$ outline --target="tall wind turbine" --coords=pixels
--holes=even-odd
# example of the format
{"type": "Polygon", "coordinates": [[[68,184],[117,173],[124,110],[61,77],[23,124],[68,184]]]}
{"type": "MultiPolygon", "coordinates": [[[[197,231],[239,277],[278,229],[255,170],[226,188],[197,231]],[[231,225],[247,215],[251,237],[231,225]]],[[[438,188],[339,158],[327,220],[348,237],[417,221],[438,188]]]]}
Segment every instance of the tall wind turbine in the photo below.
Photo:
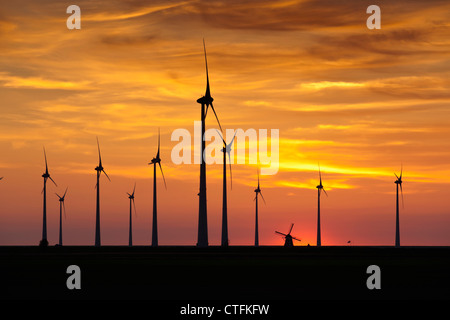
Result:
{"type": "Polygon", "coordinates": [[[49,179],[57,186],[53,179],[50,176],[48,169],[45,147],[44,148],[45,168],[45,172],[42,176],[44,179],[44,184],[42,192],[43,194],[43,224],[42,239],[40,242],[40,246],[48,246],[47,235],[47,219],[46,214],[47,210],[46,199],[46,184],[48,179],[49,179]]]}
{"type": "Polygon", "coordinates": [[[160,151],[160,133],[158,133],[158,149],[156,157],[152,159],[149,165],[153,164],[154,165],[153,176],[154,174],[153,189],[153,211],[152,234],[152,246],[156,247],[157,245],[158,247],[157,218],[157,201],[156,178],[156,165],[158,164],[160,168],[164,183],[166,189],[167,189],[165,180],[161,164],[160,151]]]}
{"type": "Polygon", "coordinates": [[[256,192],[255,199],[253,200],[257,201],[255,203],[255,246],[259,246],[259,242],[258,225],[258,195],[260,195],[265,205],[265,201],[263,196],[261,192],[259,178],[259,170],[258,172],[258,184],[257,189],[254,190],[255,194],[256,192]]]}
{"type": "Polygon", "coordinates": [[[321,236],[320,217],[320,201],[321,191],[323,191],[324,192],[326,196],[328,196],[322,184],[322,183],[320,167],[319,165],[319,175],[320,183],[316,187],[318,190],[318,211],[317,230],[317,246],[320,247],[321,245],[321,236]]]}
{"type": "Polygon", "coordinates": [[[207,62],[206,49],[204,40],[203,40],[205,60],[206,72],[206,80],[207,82],[205,95],[197,100],[197,103],[201,104],[201,135],[200,170],[200,181],[199,204],[198,236],[197,246],[202,247],[207,247],[208,245],[207,213],[206,181],[206,166],[203,157],[205,146],[204,133],[205,135],[205,121],[207,113],[209,106],[210,106],[215,115],[221,131],[222,129],[218,118],[212,103],[214,99],[211,97],[210,90],[208,68],[207,62]]]}
{"type": "Polygon", "coordinates": [[[135,216],[136,214],[136,210],[134,201],[135,197],[134,195],[135,193],[135,189],[136,185],[135,183],[132,194],[128,193],[128,197],[130,200],[130,204],[129,223],[129,245],[131,248],[132,244],[132,209],[134,206],[135,216]]]}
{"type": "Polygon", "coordinates": [[[65,202],[64,204],[66,194],[68,189],[67,187],[65,192],[62,197],[56,193],[57,197],[58,196],[60,204],[60,215],[59,236],[59,246],[62,246],[62,213],[64,209],[64,217],[66,216],[65,213],[66,213],[65,208],[65,202]]]}
{"type": "Polygon", "coordinates": [[[228,154],[230,170],[230,184],[232,189],[231,158],[230,154],[231,150],[231,147],[234,141],[237,131],[235,133],[230,143],[228,145],[223,138],[219,131],[217,130],[223,142],[224,146],[222,149],[223,155],[223,196],[222,219],[222,230],[221,247],[228,247],[228,235],[227,212],[227,194],[226,171],[226,154],[228,154]]]}
{"type": "Polygon", "coordinates": [[[101,246],[100,225],[100,176],[102,172],[103,172],[108,179],[110,181],[109,177],[104,170],[102,163],[100,149],[99,142],[97,136],[97,141],[99,157],[99,163],[98,165],[95,169],[97,173],[97,182],[96,187],[97,191],[96,198],[96,218],[95,239],[95,246],[101,246]]]}
{"type": "Polygon", "coordinates": [[[394,173],[397,179],[394,183],[396,184],[396,230],[395,243],[395,247],[400,247],[400,239],[399,220],[399,186],[402,198],[402,205],[403,207],[403,202],[402,183],[402,167],[401,170],[400,176],[398,176],[394,173]]]}

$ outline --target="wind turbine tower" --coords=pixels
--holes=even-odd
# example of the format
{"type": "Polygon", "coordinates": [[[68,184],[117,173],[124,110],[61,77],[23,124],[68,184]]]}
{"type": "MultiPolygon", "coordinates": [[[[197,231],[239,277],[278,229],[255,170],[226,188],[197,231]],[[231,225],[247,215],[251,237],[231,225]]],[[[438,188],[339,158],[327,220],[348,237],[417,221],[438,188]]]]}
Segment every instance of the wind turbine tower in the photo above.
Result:
{"type": "Polygon", "coordinates": [[[205,142],[204,138],[205,130],[205,120],[209,106],[210,106],[215,115],[221,131],[222,131],[219,120],[212,103],[214,99],[212,97],[210,93],[209,78],[205,42],[203,40],[204,49],[206,72],[206,80],[207,82],[205,95],[197,100],[197,103],[201,104],[201,132],[200,167],[200,181],[199,204],[198,233],[197,247],[207,247],[208,245],[207,209],[206,184],[206,166],[203,158],[205,147],[205,142]]]}
{"type": "Polygon", "coordinates": [[[65,198],[67,191],[67,187],[65,192],[62,197],[56,193],[57,197],[58,196],[60,204],[60,214],[59,219],[60,217],[59,232],[59,246],[62,246],[62,213],[64,209],[64,217],[66,216],[65,205],[65,198]]]}
{"type": "Polygon", "coordinates": [[[402,205],[403,207],[403,202],[402,183],[402,167],[401,170],[400,176],[395,175],[397,179],[394,183],[396,184],[396,228],[395,243],[395,247],[400,247],[400,239],[399,220],[399,186],[402,198],[402,205]]]}
{"type": "Polygon", "coordinates": [[[109,177],[104,170],[102,163],[100,150],[98,138],[97,139],[98,150],[99,156],[99,163],[98,165],[95,169],[97,173],[97,182],[96,187],[97,191],[96,198],[96,217],[95,238],[95,246],[101,246],[100,224],[100,176],[102,172],[103,172],[108,179],[110,181],[109,177]]]}
{"type": "Polygon", "coordinates": [[[320,198],[322,190],[324,192],[326,196],[328,196],[322,184],[322,183],[320,167],[319,165],[319,175],[320,183],[316,187],[318,190],[318,211],[317,230],[317,246],[320,247],[321,245],[321,233],[320,214],[320,198]]]}
{"type": "Polygon", "coordinates": [[[134,207],[135,214],[136,216],[136,211],[134,199],[135,199],[135,188],[136,184],[135,183],[132,194],[128,193],[128,197],[130,200],[130,204],[129,223],[129,245],[131,248],[132,244],[132,208],[134,207]]]}
{"type": "Polygon", "coordinates": [[[46,156],[45,147],[44,149],[45,167],[45,171],[43,175],[42,176],[44,179],[44,184],[42,192],[43,194],[43,223],[42,240],[41,240],[39,245],[42,246],[48,246],[47,235],[47,213],[46,192],[46,184],[48,179],[49,179],[57,186],[53,179],[51,177],[48,170],[47,160],[46,156]]]}
{"type": "Polygon", "coordinates": [[[254,200],[256,201],[255,204],[255,247],[259,246],[259,242],[258,223],[258,195],[260,195],[264,203],[265,203],[264,197],[263,196],[261,192],[259,178],[259,170],[258,172],[258,183],[257,188],[253,191],[256,193],[255,198],[254,200]]]}
{"type": "Polygon", "coordinates": [[[158,246],[158,239],[157,216],[157,196],[156,173],[156,165],[158,164],[160,168],[164,183],[166,190],[167,188],[166,183],[163,172],[161,164],[160,151],[160,133],[158,133],[158,149],[156,157],[153,158],[149,164],[149,165],[153,164],[154,168],[153,169],[153,178],[154,176],[153,183],[153,210],[152,233],[152,246],[154,247],[158,246]]]}
{"type": "Polygon", "coordinates": [[[224,146],[222,149],[223,155],[223,195],[222,218],[222,230],[221,247],[228,247],[228,239],[227,206],[227,194],[226,171],[226,154],[228,154],[230,170],[230,184],[232,189],[232,183],[231,162],[231,158],[230,154],[231,152],[231,148],[235,138],[237,132],[235,132],[234,136],[228,145],[218,130],[217,130],[223,142],[224,146]]]}

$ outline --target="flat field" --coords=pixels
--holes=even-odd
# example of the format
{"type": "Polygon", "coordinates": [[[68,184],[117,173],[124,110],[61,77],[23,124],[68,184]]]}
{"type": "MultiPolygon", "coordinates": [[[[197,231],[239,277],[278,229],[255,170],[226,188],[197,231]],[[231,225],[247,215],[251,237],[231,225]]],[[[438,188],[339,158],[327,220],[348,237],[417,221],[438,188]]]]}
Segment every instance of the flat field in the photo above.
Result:
{"type": "Polygon", "coordinates": [[[123,246],[70,246],[41,248],[36,246],[2,246],[0,250],[0,268],[2,280],[1,300],[141,300],[163,302],[173,301],[192,303],[203,301],[243,302],[327,300],[450,300],[450,247],[391,247],[357,246],[336,247],[332,246],[314,247],[301,246],[292,248],[262,246],[258,247],[237,246],[225,248],[217,247],[200,248],[185,246],[162,246],[155,248],[144,246],[127,247],[123,246]],[[72,264],[80,267],[81,290],[68,290],[66,283],[69,275],[66,268],[72,264]],[[380,279],[381,289],[368,289],[366,282],[369,276],[367,269],[371,264],[380,267],[380,279]]]}

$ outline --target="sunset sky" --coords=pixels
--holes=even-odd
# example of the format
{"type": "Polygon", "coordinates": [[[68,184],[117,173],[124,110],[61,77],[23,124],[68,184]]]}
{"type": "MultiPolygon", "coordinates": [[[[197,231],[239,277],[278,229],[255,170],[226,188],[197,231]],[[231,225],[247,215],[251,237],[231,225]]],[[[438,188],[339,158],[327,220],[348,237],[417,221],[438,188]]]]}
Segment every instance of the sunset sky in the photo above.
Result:
{"type": "MultiPolygon", "coordinates": [[[[48,184],[48,240],[51,246],[58,242],[59,202],[55,192],[62,194],[68,186],[63,239],[65,245],[94,245],[96,167],[98,160],[96,137],[100,140],[103,165],[111,180],[101,178],[101,221],[102,245],[124,245],[128,244],[129,200],[127,195],[136,183],[136,204],[137,216],[133,217],[133,244],[145,245],[151,244],[153,169],[148,164],[157,152],[158,127],[161,132],[161,155],[167,190],[158,172],[158,221],[160,245],[195,245],[197,240],[199,164],[173,164],[171,149],[179,142],[170,140],[175,129],[186,129],[194,135],[194,121],[200,121],[200,105],[195,101],[205,93],[206,83],[203,44],[205,38],[211,89],[215,109],[224,129],[279,129],[279,169],[277,174],[260,176],[262,193],[267,203],[259,206],[260,245],[283,245],[283,239],[273,231],[286,232],[294,222],[292,234],[302,240],[298,245],[316,244],[318,165],[320,161],[324,188],[328,194],[321,202],[322,245],[345,245],[349,240],[355,245],[393,245],[395,237],[395,175],[403,165],[404,208],[400,211],[401,245],[450,245],[450,2],[445,0],[415,1],[332,1],[328,0],[244,1],[48,1],[0,0],[0,177],[5,177],[0,182],[0,245],[38,245],[42,231],[42,175],[45,169],[43,150],[45,146],[51,176],[59,186],[48,184]],[[66,9],[71,3],[81,7],[81,30],[68,30],[66,9]],[[366,25],[368,5],[381,7],[381,30],[369,30],[366,25]]],[[[255,188],[257,183],[257,164],[237,164],[234,156],[232,165],[233,189],[228,188],[228,218],[230,245],[252,245],[254,241],[255,188]]],[[[208,227],[210,245],[220,245],[222,198],[222,164],[207,165],[208,227]]],[[[207,113],[206,128],[218,128],[213,113],[207,113]]]]}

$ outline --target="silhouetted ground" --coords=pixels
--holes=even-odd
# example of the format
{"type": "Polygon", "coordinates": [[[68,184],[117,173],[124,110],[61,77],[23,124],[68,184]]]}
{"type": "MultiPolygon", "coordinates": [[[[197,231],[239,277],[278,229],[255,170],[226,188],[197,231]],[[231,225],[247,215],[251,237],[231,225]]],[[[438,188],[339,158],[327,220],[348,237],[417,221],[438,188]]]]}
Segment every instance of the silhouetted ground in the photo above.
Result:
{"type": "Polygon", "coordinates": [[[209,301],[232,303],[253,302],[259,304],[269,301],[344,300],[363,300],[450,299],[450,247],[325,247],[234,247],[225,248],[163,247],[154,248],[142,246],[133,247],[105,246],[98,248],[85,246],[55,247],[42,248],[38,247],[9,246],[0,248],[1,284],[0,298],[4,300],[49,299],[122,299],[190,302],[209,301]],[[69,290],[66,286],[67,275],[66,270],[69,265],[78,265],[81,269],[81,290],[69,290]],[[369,265],[378,265],[381,269],[381,290],[369,290],[365,284],[369,276],[366,272],[369,265]]]}

